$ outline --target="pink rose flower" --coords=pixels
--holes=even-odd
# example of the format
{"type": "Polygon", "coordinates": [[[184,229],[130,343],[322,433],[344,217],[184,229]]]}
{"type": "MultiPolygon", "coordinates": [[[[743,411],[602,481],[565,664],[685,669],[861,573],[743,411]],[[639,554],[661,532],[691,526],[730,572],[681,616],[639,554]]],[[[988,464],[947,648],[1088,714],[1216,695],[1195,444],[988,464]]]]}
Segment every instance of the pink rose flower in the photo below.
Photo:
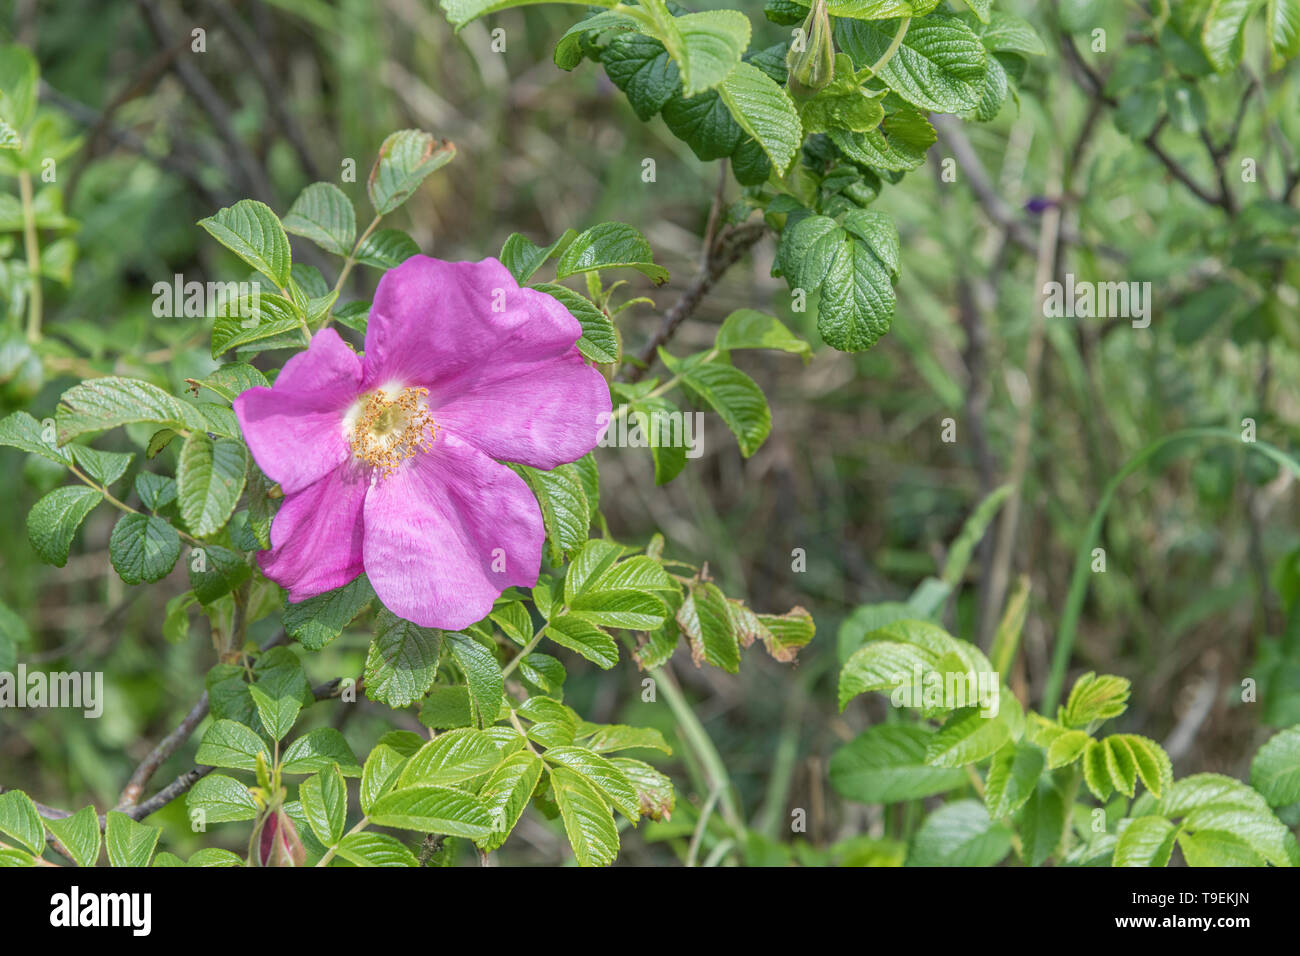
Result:
{"type": "Polygon", "coordinates": [[[372,303],[363,356],[359,356],[330,328],[316,333],[307,350],[289,359],[272,387],[254,387],[235,398],[234,409],[252,454],[263,473],[280,485],[286,497],[271,527],[271,549],[258,554],[262,570],[297,602],[341,586],[365,572],[381,602],[395,614],[423,626],[458,630],[485,617],[504,588],[536,584],[545,534],[539,506],[525,482],[501,461],[548,469],[580,458],[594,447],[612,406],[607,384],[575,347],[582,327],[561,304],[547,294],[522,287],[496,259],[451,263],[417,255],[383,275],[372,303]]]}

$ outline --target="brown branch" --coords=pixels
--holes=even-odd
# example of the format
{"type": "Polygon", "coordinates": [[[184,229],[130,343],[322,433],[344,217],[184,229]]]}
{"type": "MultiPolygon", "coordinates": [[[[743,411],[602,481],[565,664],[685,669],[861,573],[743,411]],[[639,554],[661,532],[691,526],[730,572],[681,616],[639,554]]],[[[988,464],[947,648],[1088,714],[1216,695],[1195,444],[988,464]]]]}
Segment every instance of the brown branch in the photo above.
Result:
{"type": "Polygon", "coordinates": [[[638,355],[639,363],[627,371],[625,381],[636,382],[643,376],[655,359],[658,349],[669,341],[683,322],[692,315],[702,300],[724,274],[756,244],[767,231],[766,223],[752,222],[724,229],[712,244],[708,253],[705,267],[700,271],[665,315],[659,328],[638,355]]]}
{"type": "Polygon", "coordinates": [[[159,743],[136,769],[120,797],[118,809],[124,809],[137,804],[147,784],[154,773],[192,734],[197,726],[209,714],[209,696],[206,689],[198,701],[176,728],[164,738],[159,743]]]}

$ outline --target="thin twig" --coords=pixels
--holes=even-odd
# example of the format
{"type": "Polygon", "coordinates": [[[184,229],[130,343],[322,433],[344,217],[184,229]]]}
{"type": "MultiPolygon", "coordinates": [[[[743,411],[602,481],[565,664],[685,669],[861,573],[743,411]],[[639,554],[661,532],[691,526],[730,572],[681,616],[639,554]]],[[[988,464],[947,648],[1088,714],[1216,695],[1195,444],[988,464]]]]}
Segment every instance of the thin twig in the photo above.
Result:
{"type": "Polygon", "coordinates": [[[665,314],[659,329],[647,343],[638,356],[639,363],[628,369],[624,381],[637,382],[650,367],[659,349],[669,341],[683,322],[692,315],[704,297],[730,268],[743,257],[745,253],[761,239],[768,229],[764,222],[752,222],[726,229],[718,236],[706,268],[700,271],[673,306],[665,314]]]}

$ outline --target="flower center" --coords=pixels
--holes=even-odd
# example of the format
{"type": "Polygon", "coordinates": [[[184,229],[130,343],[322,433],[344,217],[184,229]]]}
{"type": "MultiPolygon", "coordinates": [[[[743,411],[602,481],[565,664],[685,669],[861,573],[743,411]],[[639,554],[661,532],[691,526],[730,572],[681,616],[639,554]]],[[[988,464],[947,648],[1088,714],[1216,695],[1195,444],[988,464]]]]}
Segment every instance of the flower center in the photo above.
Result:
{"type": "Polygon", "coordinates": [[[418,452],[431,450],[439,427],[433,422],[427,407],[428,389],[421,387],[407,387],[399,389],[380,388],[362,397],[359,405],[349,417],[350,443],[356,457],[365,463],[378,469],[382,478],[390,477],[401,464],[415,456],[418,452]]]}

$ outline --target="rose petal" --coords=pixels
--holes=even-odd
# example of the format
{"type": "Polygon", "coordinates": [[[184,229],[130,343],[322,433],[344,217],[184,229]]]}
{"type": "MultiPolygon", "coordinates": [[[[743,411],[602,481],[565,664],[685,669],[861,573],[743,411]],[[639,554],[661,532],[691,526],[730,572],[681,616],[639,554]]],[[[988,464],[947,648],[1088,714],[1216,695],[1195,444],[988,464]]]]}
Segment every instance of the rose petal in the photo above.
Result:
{"type": "Polygon", "coordinates": [[[271,533],[272,549],[258,553],[259,564],[266,577],[289,590],[289,600],[295,603],[347,584],[363,571],[363,508],[370,481],[368,470],[349,464],[337,468],[315,483],[287,497],[272,522],[271,533]]]}
{"type": "Polygon", "coordinates": [[[368,326],[364,361],[366,389],[386,384],[419,385],[430,389],[429,404],[438,425],[472,443],[491,457],[548,469],[580,457],[594,447],[611,406],[607,384],[599,372],[584,362],[574,344],[582,327],[559,302],[547,294],[521,287],[495,258],[476,263],[448,263],[417,255],[385,274],[376,293],[368,326]]]}
{"type": "Polygon", "coordinates": [[[247,444],[257,464],[272,481],[279,483],[287,495],[298,491],[315,482],[349,458],[350,449],[342,430],[343,415],[359,394],[362,367],[360,359],[332,328],[317,332],[307,350],[290,358],[272,387],[253,387],[235,398],[233,406],[247,444]]]}
{"type": "Polygon", "coordinates": [[[370,581],[381,602],[394,613],[421,626],[458,630],[484,618],[495,600],[508,586],[532,587],[538,578],[544,533],[538,502],[520,477],[453,435],[442,433],[429,452],[422,453],[388,477],[376,480],[365,500],[364,564],[370,581]]]}

